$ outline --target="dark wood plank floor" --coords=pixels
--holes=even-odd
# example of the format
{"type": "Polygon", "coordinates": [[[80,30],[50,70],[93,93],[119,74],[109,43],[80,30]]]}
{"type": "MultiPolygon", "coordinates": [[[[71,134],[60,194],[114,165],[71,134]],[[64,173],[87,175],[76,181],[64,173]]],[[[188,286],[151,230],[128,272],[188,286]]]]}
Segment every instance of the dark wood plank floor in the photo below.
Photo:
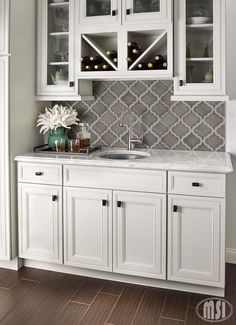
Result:
{"type": "MultiPolygon", "coordinates": [[[[66,325],[78,324],[89,325],[207,325],[207,323],[199,319],[195,312],[195,305],[205,297],[201,295],[178,292],[112,282],[50,272],[27,268],[23,268],[18,272],[0,269],[0,324],[17,325],[33,325],[38,324],[47,325],[51,324],[66,325]]],[[[226,274],[227,287],[226,292],[226,297],[232,304],[236,312],[236,265],[227,265],[226,274]]],[[[236,318],[235,313],[230,319],[222,324],[226,325],[236,325],[236,318]]]]}

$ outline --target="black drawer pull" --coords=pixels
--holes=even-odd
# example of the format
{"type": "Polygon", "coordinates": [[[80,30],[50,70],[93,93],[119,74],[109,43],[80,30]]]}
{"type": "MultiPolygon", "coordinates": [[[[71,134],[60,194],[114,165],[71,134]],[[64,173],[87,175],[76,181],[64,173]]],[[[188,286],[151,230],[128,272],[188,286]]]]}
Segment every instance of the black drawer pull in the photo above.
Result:
{"type": "Polygon", "coordinates": [[[179,85],[181,88],[184,84],[184,81],[183,80],[179,80],[179,85]]]}
{"type": "Polygon", "coordinates": [[[122,208],[123,206],[123,205],[122,201],[117,201],[117,206],[118,208],[122,208]]]}
{"type": "Polygon", "coordinates": [[[103,201],[102,199],[102,206],[108,206],[108,201],[104,199],[103,201]]]}
{"type": "Polygon", "coordinates": [[[75,82],[70,82],[69,85],[69,87],[74,87],[75,86],[75,82]]]}
{"type": "Polygon", "coordinates": [[[197,182],[193,182],[192,185],[192,187],[200,187],[200,183],[197,182]]]}
{"type": "Polygon", "coordinates": [[[176,205],[173,206],[173,211],[174,213],[178,212],[178,206],[176,205]]]}
{"type": "Polygon", "coordinates": [[[116,16],[117,12],[116,10],[112,10],[112,16],[116,16]]]}
{"type": "Polygon", "coordinates": [[[57,201],[58,197],[56,195],[52,195],[52,200],[53,202],[57,201]]]}
{"type": "Polygon", "coordinates": [[[35,175],[38,176],[42,176],[44,174],[41,172],[36,172],[35,175]]]}
{"type": "Polygon", "coordinates": [[[131,15],[131,9],[126,9],[126,15],[131,15]]]}

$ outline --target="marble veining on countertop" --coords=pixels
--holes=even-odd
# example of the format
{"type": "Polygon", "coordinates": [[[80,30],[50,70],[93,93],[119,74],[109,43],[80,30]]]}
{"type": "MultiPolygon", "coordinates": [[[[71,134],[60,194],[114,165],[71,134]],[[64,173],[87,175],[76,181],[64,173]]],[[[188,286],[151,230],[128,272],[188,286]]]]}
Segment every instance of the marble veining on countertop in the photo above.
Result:
{"type": "Polygon", "coordinates": [[[143,159],[121,160],[113,160],[100,158],[99,155],[112,149],[104,148],[101,150],[93,153],[86,157],[78,155],[71,155],[68,153],[67,155],[55,153],[32,153],[19,155],[15,159],[16,161],[38,163],[73,165],[104,167],[123,168],[145,169],[156,170],[164,170],[187,171],[221,173],[229,173],[233,171],[230,155],[228,153],[218,152],[194,151],[158,150],[146,149],[148,150],[140,150],[151,154],[151,156],[143,159]]]}

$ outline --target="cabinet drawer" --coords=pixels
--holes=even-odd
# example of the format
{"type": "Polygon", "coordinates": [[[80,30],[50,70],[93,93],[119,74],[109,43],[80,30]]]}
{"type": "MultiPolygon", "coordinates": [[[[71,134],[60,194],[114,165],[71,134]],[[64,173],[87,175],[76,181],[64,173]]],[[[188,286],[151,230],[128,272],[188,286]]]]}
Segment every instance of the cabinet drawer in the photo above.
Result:
{"type": "Polygon", "coordinates": [[[43,184],[56,185],[62,185],[62,166],[60,165],[38,164],[28,163],[18,163],[18,182],[29,183],[43,184]]]}
{"type": "Polygon", "coordinates": [[[184,172],[168,172],[168,193],[175,194],[181,194],[202,196],[211,197],[225,197],[225,181],[226,183],[225,175],[215,174],[194,173],[184,172]]]}
{"type": "Polygon", "coordinates": [[[64,166],[64,186],[74,186],[92,188],[111,189],[140,191],[143,192],[151,192],[166,193],[166,172],[162,171],[139,170],[137,169],[125,169],[115,168],[95,167],[70,166],[64,166]]]}

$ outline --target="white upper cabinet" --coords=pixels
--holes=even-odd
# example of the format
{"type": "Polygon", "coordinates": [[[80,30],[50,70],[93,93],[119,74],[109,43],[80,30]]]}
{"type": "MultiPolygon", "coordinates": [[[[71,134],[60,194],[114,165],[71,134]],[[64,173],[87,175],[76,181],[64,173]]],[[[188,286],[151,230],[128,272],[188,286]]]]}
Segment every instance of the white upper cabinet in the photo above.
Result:
{"type": "Polygon", "coordinates": [[[98,24],[98,26],[102,24],[112,24],[112,25],[121,23],[121,1],[119,0],[80,0],[80,6],[79,10],[80,14],[80,23],[81,25],[86,24],[90,25],[93,24],[98,24]]]}
{"type": "Polygon", "coordinates": [[[166,195],[131,192],[120,192],[117,191],[113,193],[113,254],[114,258],[113,263],[113,271],[117,273],[127,274],[159,279],[166,279],[166,195]]]}
{"type": "Polygon", "coordinates": [[[225,203],[224,199],[180,196],[169,195],[168,238],[168,280],[209,286],[220,287],[224,287],[225,251],[225,203]]]}
{"type": "Polygon", "coordinates": [[[0,0],[0,56],[9,54],[9,0],[0,0]]]}
{"type": "Polygon", "coordinates": [[[154,22],[166,21],[171,20],[171,0],[123,0],[123,23],[132,23],[150,22],[154,22]]]}
{"type": "Polygon", "coordinates": [[[176,67],[175,76],[174,95],[172,99],[179,100],[222,100],[227,99],[225,95],[225,0],[180,0],[175,2],[176,10],[175,25],[176,41],[174,47],[175,49],[176,67]]]}
{"type": "Polygon", "coordinates": [[[57,99],[66,100],[75,99],[79,100],[83,96],[91,97],[92,90],[91,85],[87,84],[84,88],[75,77],[75,67],[74,63],[75,59],[75,29],[74,25],[75,5],[75,0],[66,0],[63,2],[58,2],[55,0],[38,0],[38,24],[37,29],[38,33],[37,38],[38,42],[37,73],[37,96],[40,96],[42,100],[44,96],[49,100],[57,99]]]}

